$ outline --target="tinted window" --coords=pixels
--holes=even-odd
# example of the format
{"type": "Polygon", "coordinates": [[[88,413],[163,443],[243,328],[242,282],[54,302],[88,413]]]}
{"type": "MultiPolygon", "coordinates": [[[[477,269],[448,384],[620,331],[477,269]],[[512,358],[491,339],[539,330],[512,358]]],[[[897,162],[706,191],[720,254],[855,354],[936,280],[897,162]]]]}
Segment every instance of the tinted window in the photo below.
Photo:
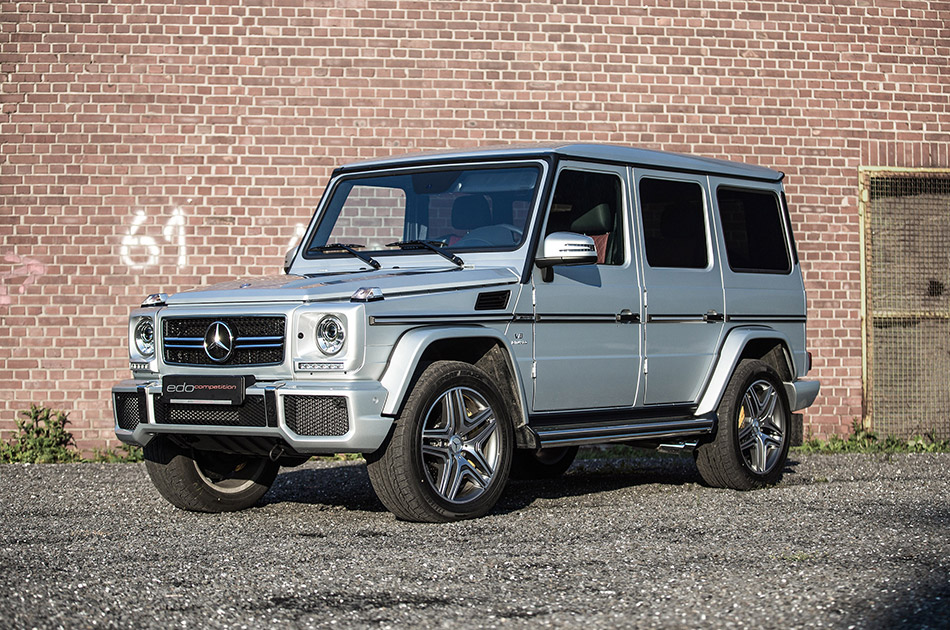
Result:
{"type": "Polygon", "coordinates": [[[699,183],[642,178],[639,185],[640,204],[647,262],[651,267],[694,268],[706,268],[708,264],[706,229],[704,215],[703,190],[699,183]]]}
{"type": "Polygon", "coordinates": [[[590,236],[594,241],[598,256],[598,264],[621,265],[624,261],[624,245],[622,223],[622,186],[620,178],[615,175],[566,169],[559,173],[552,201],[546,230],[546,234],[566,231],[590,236]]]}
{"type": "Polygon", "coordinates": [[[718,188],[717,198],[728,260],[731,270],[744,272],[788,273],[791,268],[781,211],[777,196],[771,192],[729,188],[718,188]]]}

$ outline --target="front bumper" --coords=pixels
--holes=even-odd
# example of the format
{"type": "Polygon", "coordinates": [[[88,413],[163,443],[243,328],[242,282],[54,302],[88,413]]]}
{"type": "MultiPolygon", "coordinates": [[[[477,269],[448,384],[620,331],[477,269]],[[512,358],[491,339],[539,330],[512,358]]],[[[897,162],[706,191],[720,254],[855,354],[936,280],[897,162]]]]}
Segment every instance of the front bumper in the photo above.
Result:
{"type": "Polygon", "coordinates": [[[123,442],[143,446],[156,434],[168,434],[218,437],[222,439],[259,438],[285,444],[301,454],[327,454],[347,452],[372,452],[382,446],[394,419],[380,415],[389,392],[377,382],[332,383],[305,381],[281,382],[259,382],[245,389],[245,402],[241,406],[202,404],[165,404],[161,399],[161,381],[157,378],[153,380],[140,379],[123,381],[112,388],[116,437],[123,442]]]}

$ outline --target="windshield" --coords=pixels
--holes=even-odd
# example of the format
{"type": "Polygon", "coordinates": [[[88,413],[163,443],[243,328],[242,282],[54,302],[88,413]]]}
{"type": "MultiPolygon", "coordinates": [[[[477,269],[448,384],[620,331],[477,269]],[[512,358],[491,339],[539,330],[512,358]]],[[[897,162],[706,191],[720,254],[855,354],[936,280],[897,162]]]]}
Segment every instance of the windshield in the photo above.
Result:
{"type": "Polygon", "coordinates": [[[540,165],[520,165],[503,167],[449,167],[397,174],[360,176],[344,179],[336,187],[304,252],[307,259],[341,255],[339,251],[326,251],[326,245],[343,244],[376,253],[399,253],[403,251],[426,251],[426,249],[392,248],[398,244],[413,241],[426,241],[434,246],[456,251],[511,250],[522,244],[541,174],[540,165]]]}

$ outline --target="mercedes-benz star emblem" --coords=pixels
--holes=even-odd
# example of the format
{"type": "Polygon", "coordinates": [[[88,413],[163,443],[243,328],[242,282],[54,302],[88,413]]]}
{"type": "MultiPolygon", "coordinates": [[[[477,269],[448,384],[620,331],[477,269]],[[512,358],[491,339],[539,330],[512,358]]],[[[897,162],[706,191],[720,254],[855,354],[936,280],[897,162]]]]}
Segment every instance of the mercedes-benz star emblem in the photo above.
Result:
{"type": "Polygon", "coordinates": [[[233,334],[230,328],[223,322],[219,321],[215,321],[208,327],[204,336],[203,348],[208,357],[213,361],[218,363],[222,363],[226,361],[231,357],[234,345],[233,334]]]}

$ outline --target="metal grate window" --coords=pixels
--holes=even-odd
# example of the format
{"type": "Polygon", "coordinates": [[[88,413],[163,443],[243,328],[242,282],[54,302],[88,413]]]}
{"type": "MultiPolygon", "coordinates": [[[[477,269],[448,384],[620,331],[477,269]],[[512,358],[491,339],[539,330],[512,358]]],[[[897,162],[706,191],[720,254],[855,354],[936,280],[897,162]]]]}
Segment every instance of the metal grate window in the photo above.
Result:
{"type": "Polygon", "coordinates": [[[865,405],[871,428],[879,434],[907,437],[933,431],[937,437],[950,438],[950,171],[899,172],[867,169],[861,173],[862,201],[864,222],[865,290],[865,405]]]}

